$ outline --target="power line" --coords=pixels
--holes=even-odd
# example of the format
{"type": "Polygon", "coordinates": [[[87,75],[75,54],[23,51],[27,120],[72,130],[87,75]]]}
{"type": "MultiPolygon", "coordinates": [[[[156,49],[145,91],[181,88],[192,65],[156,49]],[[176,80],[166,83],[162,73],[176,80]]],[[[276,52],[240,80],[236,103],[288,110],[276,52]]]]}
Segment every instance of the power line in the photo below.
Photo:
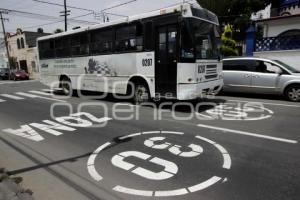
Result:
{"type": "MultiPolygon", "coordinates": [[[[92,12],[94,13],[95,18],[99,18],[97,17],[104,15],[109,15],[121,17],[127,17],[129,16],[118,14],[117,14],[109,12],[103,12],[105,11],[119,7],[132,3],[138,1],[136,0],[131,0],[120,4],[114,5],[112,6],[99,11],[100,12],[90,9],[84,8],[73,6],[68,5],[67,8],[70,8],[80,10],[92,12]]],[[[55,3],[47,1],[39,0],[33,0],[34,2],[43,3],[45,4],[58,6],[62,7],[66,6],[63,4],[55,3]]]]}
{"type": "Polygon", "coordinates": [[[138,1],[136,0],[132,0],[130,1],[116,5],[108,8],[106,8],[100,11],[102,12],[108,10],[109,10],[119,7],[132,3],[138,1]]]}
{"type": "MultiPolygon", "coordinates": [[[[24,27],[20,28],[23,30],[33,28],[41,27],[45,26],[59,23],[64,22],[64,20],[60,20],[58,21],[47,23],[37,25],[24,27]]],[[[87,14],[81,15],[70,18],[68,19],[72,19],[70,20],[83,17],[88,16],[93,14],[94,13],[89,13],[87,14]]],[[[11,31],[15,31],[13,30],[8,30],[11,31]]]]}
{"type": "MultiPolygon", "coordinates": [[[[47,1],[37,0],[33,0],[33,1],[46,4],[51,5],[53,5],[62,7],[66,6],[64,4],[60,4],[47,1]]],[[[67,8],[71,8],[74,9],[87,11],[92,12],[94,12],[94,10],[83,8],[73,6],[69,6],[68,4],[67,8]]]]}
{"type": "MultiPolygon", "coordinates": [[[[52,16],[46,15],[35,13],[22,11],[9,9],[4,8],[0,8],[0,12],[1,10],[6,12],[10,15],[14,15],[19,16],[31,18],[40,20],[44,20],[48,21],[60,19],[59,17],[52,16]]],[[[93,25],[97,23],[98,22],[94,22],[83,20],[78,20],[72,19],[71,22],[75,23],[86,24],[93,25]]]]}

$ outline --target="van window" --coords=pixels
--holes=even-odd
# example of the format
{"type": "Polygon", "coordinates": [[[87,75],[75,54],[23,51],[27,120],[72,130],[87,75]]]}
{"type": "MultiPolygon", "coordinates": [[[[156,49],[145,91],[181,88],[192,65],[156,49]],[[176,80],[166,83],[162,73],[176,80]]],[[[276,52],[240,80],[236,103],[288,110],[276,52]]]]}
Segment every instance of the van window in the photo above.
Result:
{"type": "Polygon", "coordinates": [[[256,61],[254,60],[225,60],[227,61],[223,61],[223,70],[226,71],[246,71],[255,72],[256,70],[257,65],[258,65],[256,61]]]}

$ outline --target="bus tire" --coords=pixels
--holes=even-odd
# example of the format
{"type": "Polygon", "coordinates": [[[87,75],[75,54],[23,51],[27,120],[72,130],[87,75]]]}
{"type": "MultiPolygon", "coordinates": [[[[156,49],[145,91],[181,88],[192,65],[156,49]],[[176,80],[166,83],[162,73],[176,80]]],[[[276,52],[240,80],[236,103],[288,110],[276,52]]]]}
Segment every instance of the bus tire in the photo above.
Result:
{"type": "Polygon", "coordinates": [[[72,96],[73,94],[72,86],[71,84],[71,80],[67,77],[65,76],[61,79],[60,84],[61,88],[64,95],[67,96],[72,96]]]}
{"type": "Polygon", "coordinates": [[[134,84],[133,102],[134,105],[139,105],[143,103],[149,102],[150,100],[150,93],[148,88],[145,84],[137,83],[138,84],[134,84]]]}

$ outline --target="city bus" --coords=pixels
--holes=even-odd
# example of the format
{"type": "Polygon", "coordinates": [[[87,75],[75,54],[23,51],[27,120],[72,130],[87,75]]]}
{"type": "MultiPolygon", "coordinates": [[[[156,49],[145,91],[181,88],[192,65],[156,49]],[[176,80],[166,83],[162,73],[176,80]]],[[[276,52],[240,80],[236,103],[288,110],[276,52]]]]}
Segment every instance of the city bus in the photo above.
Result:
{"type": "Polygon", "coordinates": [[[217,94],[223,86],[222,67],[219,54],[220,36],[218,19],[216,15],[197,4],[182,3],[177,5],[150,12],[113,21],[43,37],[37,39],[41,80],[44,84],[61,87],[65,94],[69,94],[77,90],[83,90],[119,94],[123,95],[132,94],[133,102],[137,104],[142,103],[154,98],[167,98],[181,100],[190,100],[202,97],[205,94],[217,94]]]}

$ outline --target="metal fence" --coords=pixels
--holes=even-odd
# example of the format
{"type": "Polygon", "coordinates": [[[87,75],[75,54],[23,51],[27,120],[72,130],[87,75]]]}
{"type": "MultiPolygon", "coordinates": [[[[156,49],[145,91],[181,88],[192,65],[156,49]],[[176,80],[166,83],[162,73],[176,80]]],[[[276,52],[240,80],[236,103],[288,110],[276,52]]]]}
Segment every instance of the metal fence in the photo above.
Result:
{"type": "Polygon", "coordinates": [[[289,50],[293,50],[300,49],[300,35],[296,35],[294,36],[289,36],[273,37],[269,37],[258,39],[256,39],[255,46],[255,51],[257,52],[266,51],[270,51],[289,50]]]}

